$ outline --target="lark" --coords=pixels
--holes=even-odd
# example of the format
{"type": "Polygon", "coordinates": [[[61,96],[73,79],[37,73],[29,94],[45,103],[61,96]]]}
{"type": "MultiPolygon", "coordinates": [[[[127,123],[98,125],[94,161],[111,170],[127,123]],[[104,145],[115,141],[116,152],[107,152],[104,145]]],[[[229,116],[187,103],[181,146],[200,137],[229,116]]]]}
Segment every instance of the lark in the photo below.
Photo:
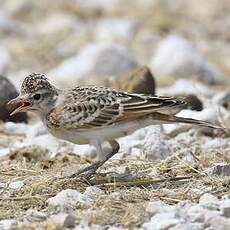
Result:
{"type": "Polygon", "coordinates": [[[214,128],[221,128],[210,123],[203,121],[194,119],[174,116],[185,107],[186,101],[180,98],[156,96],[124,92],[119,91],[105,87],[93,86],[80,86],[70,89],[59,89],[52,85],[43,74],[32,73],[23,80],[19,96],[8,103],[19,105],[11,114],[27,111],[32,111],[38,115],[50,133],[57,138],[62,139],[77,144],[90,144],[96,147],[100,159],[91,165],[76,172],[71,176],[76,176],[83,173],[88,176],[92,176],[103,164],[119,151],[120,146],[116,139],[129,134],[138,129],[151,125],[171,123],[185,123],[214,128]],[[112,149],[107,155],[103,153],[102,145],[105,141],[111,145],[112,149]]]}

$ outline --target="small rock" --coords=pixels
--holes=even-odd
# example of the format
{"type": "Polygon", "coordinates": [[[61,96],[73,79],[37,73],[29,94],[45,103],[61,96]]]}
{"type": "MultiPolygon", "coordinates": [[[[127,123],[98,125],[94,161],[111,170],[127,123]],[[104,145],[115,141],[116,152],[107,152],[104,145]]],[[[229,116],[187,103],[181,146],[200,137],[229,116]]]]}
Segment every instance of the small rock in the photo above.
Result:
{"type": "Polygon", "coordinates": [[[87,221],[79,221],[81,222],[77,225],[76,225],[75,229],[80,230],[92,230],[90,229],[95,230],[106,230],[107,228],[107,226],[103,226],[96,224],[90,223],[87,221]]]}
{"type": "Polygon", "coordinates": [[[170,96],[175,95],[190,95],[188,94],[196,95],[208,98],[211,98],[214,94],[214,92],[210,90],[207,86],[199,82],[196,82],[191,80],[183,79],[178,79],[172,86],[160,88],[158,90],[158,94],[161,95],[166,95],[170,96]]]}
{"type": "Polygon", "coordinates": [[[213,211],[209,211],[205,213],[205,226],[210,226],[211,228],[209,229],[213,229],[224,230],[230,229],[230,219],[228,218],[223,217],[218,215],[218,213],[213,211]]]}
{"type": "Polygon", "coordinates": [[[174,226],[176,225],[185,223],[185,220],[176,215],[176,213],[172,212],[168,212],[166,213],[158,213],[151,218],[150,222],[146,223],[144,223],[142,227],[146,230],[153,230],[151,229],[158,230],[166,230],[170,228],[170,229],[174,226]]]}
{"type": "Polygon", "coordinates": [[[28,210],[27,210],[25,218],[29,221],[43,221],[47,219],[47,217],[46,213],[39,211],[38,211],[35,209],[30,209],[28,210]]]}
{"type": "Polygon", "coordinates": [[[172,230],[204,230],[205,228],[205,224],[203,223],[182,223],[184,224],[180,224],[175,226],[169,229],[172,230]]]}
{"type": "Polygon", "coordinates": [[[28,129],[28,125],[23,123],[22,123],[6,122],[4,128],[4,132],[10,135],[20,135],[24,136],[26,133],[28,129]]]}
{"type": "Polygon", "coordinates": [[[60,214],[52,215],[51,215],[49,219],[62,228],[71,228],[75,226],[75,222],[76,218],[72,215],[64,213],[58,213],[60,214]]]}
{"type": "Polygon", "coordinates": [[[82,156],[91,158],[95,158],[97,156],[97,152],[95,147],[90,145],[75,145],[73,151],[76,154],[82,156]]]}
{"type": "Polygon", "coordinates": [[[0,230],[10,230],[16,228],[18,224],[18,221],[14,219],[4,219],[6,220],[1,220],[0,223],[0,230]]]}
{"type": "Polygon", "coordinates": [[[144,66],[135,70],[130,73],[125,75],[124,77],[116,78],[111,83],[109,86],[116,89],[128,92],[148,94],[155,95],[155,91],[156,85],[155,80],[153,75],[148,67],[144,66]]]}
{"type": "Polygon", "coordinates": [[[200,205],[205,208],[211,210],[217,210],[219,207],[219,200],[214,196],[208,193],[206,193],[200,197],[199,201],[199,205],[200,205]]]}
{"type": "Polygon", "coordinates": [[[161,159],[161,160],[165,159],[172,154],[171,153],[171,152],[168,145],[166,143],[162,138],[160,129],[158,129],[154,126],[149,126],[148,129],[146,136],[146,137],[143,142],[143,152],[145,156],[146,159],[155,161],[153,160],[161,159]]]}
{"type": "Polygon", "coordinates": [[[91,199],[87,196],[81,193],[71,189],[67,189],[60,192],[55,196],[51,198],[48,199],[48,209],[50,213],[57,213],[64,212],[69,213],[71,212],[78,207],[87,206],[91,203],[92,203],[92,199],[91,199]]]}
{"type": "Polygon", "coordinates": [[[13,181],[15,182],[11,182],[9,185],[9,188],[13,189],[17,189],[17,190],[21,189],[24,185],[25,184],[21,181],[13,181]]]}
{"type": "MultiPolygon", "coordinates": [[[[10,106],[6,104],[12,99],[18,96],[18,93],[15,87],[14,86],[7,78],[0,75],[0,120],[4,121],[23,122],[27,123],[28,118],[26,114],[27,113],[19,113],[12,116],[10,116],[10,113],[18,106],[10,106]]],[[[1,68],[1,64],[0,63],[0,68],[1,68]]],[[[1,54],[1,49],[0,52],[1,54]]],[[[1,59],[1,55],[0,58],[1,59]]],[[[0,70],[1,73],[1,69],[0,70]]]]}
{"type": "Polygon", "coordinates": [[[48,151],[51,156],[55,156],[56,153],[61,151],[62,148],[65,148],[62,150],[68,151],[73,149],[74,147],[74,145],[72,143],[66,142],[56,138],[49,134],[46,134],[38,136],[34,137],[31,137],[27,136],[27,138],[23,140],[23,142],[18,144],[17,148],[22,147],[38,147],[39,151],[42,149],[48,151]],[[46,149],[43,148],[45,147],[46,149]]]}
{"type": "Polygon", "coordinates": [[[229,139],[217,138],[214,139],[210,140],[205,143],[202,147],[205,151],[206,150],[219,149],[223,149],[230,148],[230,144],[229,139]]]}
{"type": "Polygon", "coordinates": [[[3,189],[7,187],[7,184],[2,182],[0,182],[0,189],[3,189]]]}
{"type": "Polygon", "coordinates": [[[149,201],[146,207],[146,211],[152,215],[154,215],[158,213],[164,213],[171,212],[175,210],[176,210],[175,207],[176,206],[172,206],[168,205],[161,201],[151,201],[150,203],[149,201]]]}
{"type": "Polygon", "coordinates": [[[230,93],[229,91],[225,91],[225,92],[220,93],[213,97],[212,101],[213,105],[218,105],[220,107],[219,112],[220,113],[219,115],[221,118],[221,120],[225,127],[230,127],[230,97],[230,93]]]}
{"type": "Polygon", "coordinates": [[[185,211],[186,213],[187,218],[190,222],[203,223],[205,219],[205,218],[204,214],[206,210],[202,206],[198,205],[194,205],[192,206],[185,211]]]}
{"type": "Polygon", "coordinates": [[[136,23],[133,21],[129,19],[112,18],[110,19],[105,19],[99,20],[96,26],[95,35],[97,40],[102,41],[114,42],[119,41],[127,41],[133,38],[136,26],[136,23]]]}
{"type": "Polygon", "coordinates": [[[95,200],[95,198],[96,198],[100,195],[104,193],[101,189],[95,186],[90,186],[88,187],[87,187],[84,193],[84,195],[89,197],[91,199],[95,200]]]}
{"type": "Polygon", "coordinates": [[[217,104],[224,107],[225,109],[230,110],[230,92],[228,91],[223,92],[219,93],[213,97],[213,104],[217,104]]]}
{"type": "Polygon", "coordinates": [[[187,95],[185,98],[186,103],[187,101],[187,106],[186,104],[185,109],[188,109],[198,111],[202,111],[203,109],[203,104],[201,100],[195,95],[193,94],[189,94],[191,95],[187,95]]]}
{"type": "Polygon", "coordinates": [[[67,60],[62,63],[55,69],[51,71],[48,75],[54,78],[58,85],[62,87],[65,86],[72,86],[81,81],[86,82],[90,81],[88,76],[96,77],[99,81],[106,77],[111,76],[119,76],[137,67],[137,62],[128,49],[123,46],[115,44],[109,44],[98,43],[92,44],[85,47],[75,56],[67,60]],[[65,77],[68,76],[68,79],[65,77]]]}
{"type": "Polygon", "coordinates": [[[218,163],[220,164],[214,166],[212,169],[211,173],[212,175],[223,176],[230,176],[230,164],[222,163],[223,164],[218,163]]]}
{"type": "Polygon", "coordinates": [[[220,206],[221,214],[225,217],[230,218],[230,199],[224,199],[220,202],[220,206]]]}
{"type": "Polygon", "coordinates": [[[110,227],[106,230],[127,230],[122,227],[119,227],[111,226],[113,227],[110,227]]]}
{"type": "Polygon", "coordinates": [[[10,152],[10,148],[3,148],[1,149],[0,150],[0,157],[2,157],[9,154],[10,152]]]}
{"type": "Polygon", "coordinates": [[[135,179],[136,177],[136,175],[133,175],[129,167],[125,166],[126,167],[122,166],[124,167],[116,167],[115,171],[107,174],[106,177],[109,181],[112,181],[117,180],[117,181],[121,180],[125,181],[124,180],[130,181],[135,179]]]}
{"type": "Polygon", "coordinates": [[[218,84],[223,82],[223,78],[219,72],[206,61],[204,57],[202,57],[190,43],[190,42],[181,37],[173,35],[169,35],[160,43],[158,48],[156,52],[151,61],[151,68],[154,72],[159,78],[164,77],[172,76],[176,78],[186,78],[190,77],[197,76],[200,81],[210,84],[218,84]]]}

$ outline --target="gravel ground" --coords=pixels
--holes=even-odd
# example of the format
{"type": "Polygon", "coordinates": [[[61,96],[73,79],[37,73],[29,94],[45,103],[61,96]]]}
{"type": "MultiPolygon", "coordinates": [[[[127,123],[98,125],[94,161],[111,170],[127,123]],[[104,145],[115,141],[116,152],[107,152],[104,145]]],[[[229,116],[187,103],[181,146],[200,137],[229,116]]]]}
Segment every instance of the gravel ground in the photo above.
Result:
{"type": "Polygon", "coordinates": [[[168,0],[104,0],[36,1],[25,0],[21,1],[3,0],[0,4],[0,75],[7,76],[17,89],[26,75],[32,72],[46,73],[51,81],[59,87],[67,87],[80,84],[101,84],[130,91],[135,90],[147,90],[148,83],[140,75],[140,80],[134,80],[143,72],[136,69],[148,66],[155,79],[148,74],[147,80],[157,86],[148,89],[162,95],[196,95],[197,99],[193,101],[193,110],[185,109],[179,115],[205,120],[227,127],[226,132],[193,127],[189,125],[164,125],[160,127],[152,126],[137,131],[131,135],[118,140],[121,145],[119,153],[103,166],[97,175],[89,180],[82,177],[67,179],[59,178],[75,172],[95,160],[96,151],[89,146],[79,146],[56,139],[50,136],[35,116],[28,113],[28,123],[0,122],[0,229],[108,229],[112,230],[133,229],[189,230],[194,229],[230,229],[230,221],[230,78],[229,37],[228,33],[230,4],[228,0],[194,1],[168,0]],[[135,75],[130,73],[135,70],[135,75]]]}

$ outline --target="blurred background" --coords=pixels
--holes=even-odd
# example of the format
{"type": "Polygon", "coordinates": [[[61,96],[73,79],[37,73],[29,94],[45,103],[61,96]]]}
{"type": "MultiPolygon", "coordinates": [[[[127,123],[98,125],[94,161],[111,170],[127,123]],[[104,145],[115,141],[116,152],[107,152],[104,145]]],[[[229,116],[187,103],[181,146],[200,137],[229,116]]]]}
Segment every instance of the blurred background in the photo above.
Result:
{"type": "Polygon", "coordinates": [[[229,195],[230,159],[230,132],[203,128],[180,124],[147,127],[119,140],[121,148],[118,154],[103,167],[101,176],[89,182],[85,180],[58,180],[59,176],[70,175],[94,160],[97,154],[96,149],[87,145],[75,145],[55,138],[47,132],[40,120],[28,112],[9,116],[12,109],[7,106],[7,102],[17,96],[21,83],[25,77],[33,72],[44,73],[59,88],[72,87],[81,84],[92,84],[103,85],[126,91],[162,95],[183,96],[189,103],[177,116],[199,119],[230,128],[230,0],[80,0],[0,0],[0,229],[66,229],[74,226],[78,229],[201,229],[230,229],[230,199],[229,195]],[[122,182],[119,186],[115,181],[122,182]]]}
{"type": "Polygon", "coordinates": [[[230,28],[230,0],[211,0],[207,1],[197,0],[190,1],[178,0],[66,0],[42,0],[38,1],[24,0],[17,1],[13,0],[0,0],[0,73],[9,77],[17,87],[27,74],[33,72],[46,73],[58,85],[63,87],[75,84],[106,84],[109,76],[121,79],[126,74],[135,69],[144,65],[149,67],[154,75],[159,86],[171,84],[181,78],[194,79],[221,89],[229,86],[230,60],[229,32],[230,28]]]}

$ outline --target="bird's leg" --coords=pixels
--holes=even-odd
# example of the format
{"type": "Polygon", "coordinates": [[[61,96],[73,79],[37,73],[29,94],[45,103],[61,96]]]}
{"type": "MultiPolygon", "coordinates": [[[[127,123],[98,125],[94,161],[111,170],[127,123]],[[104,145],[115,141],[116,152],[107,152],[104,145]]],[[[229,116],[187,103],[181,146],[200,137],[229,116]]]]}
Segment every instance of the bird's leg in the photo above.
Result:
{"type": "MultiPolygon", "coordinates": [[[[91,165],[81,170],[80,170],[76,173],[71,176],[71,177],[79,175],[86,172],[86,177],[89,177],[96,173],[97,169],[100,167],[113,156],[119,151],[120,147],[119,143],[115,140],[111,140],[113,141],[109,141],[110,146],[111,144],[112,150],[110,153],[103,157],[103,159],[97,161],[91,165]]],[[[96,146],[98,151],[102,151],[101,143],[97,142],[98,146],[96,146]]],[[[98,153],[101,154],[102,152],[98,153]]]]}

